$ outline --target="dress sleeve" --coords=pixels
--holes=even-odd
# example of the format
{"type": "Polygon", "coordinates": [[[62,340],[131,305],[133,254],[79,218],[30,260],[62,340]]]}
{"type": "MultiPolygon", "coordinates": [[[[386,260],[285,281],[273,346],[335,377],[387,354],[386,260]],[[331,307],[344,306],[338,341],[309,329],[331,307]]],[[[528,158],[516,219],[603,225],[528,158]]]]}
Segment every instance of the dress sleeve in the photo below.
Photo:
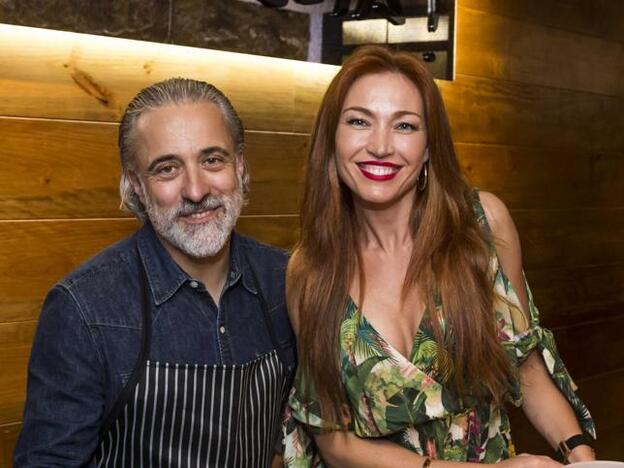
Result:
{"type": "MultiPolygon", "coordinates": [[[[582,429],[596,439],[596,434],[594,422],[587,408],[576,394],[577,387],[571,377],[557,350],[553,333],[539,324],[539,311],[535,305],[531,291],[525,277],[524,281],[529,301],[529,316],[527,317],[522,310],[517,296],[510,282],[500,268],[496,268],[495,284],[496,304],[496,313],[499,324],[502,342],[515,368],[523,364],[533,351],[537,351],[541,355],[547,370],[556,386],[568,401],[574,411],[582,429]]],[[[522,403],[522,396],[519,381],[515,381],[511,397],[512,403],[519,407],[522,403]]]]}
{"type": "Polygon", "coordinates": [[[286,407],[282,428],[284,437],[284,466],[291,467],[325,467],[314,442],[313,435],[334,430],[340,430],[339,426],[322,419],[320,415],[320,405],[312,389],[307,396],[303,393],[306,386],[306,377],[301,367],[299,367],[296,374],[286,407]]]}

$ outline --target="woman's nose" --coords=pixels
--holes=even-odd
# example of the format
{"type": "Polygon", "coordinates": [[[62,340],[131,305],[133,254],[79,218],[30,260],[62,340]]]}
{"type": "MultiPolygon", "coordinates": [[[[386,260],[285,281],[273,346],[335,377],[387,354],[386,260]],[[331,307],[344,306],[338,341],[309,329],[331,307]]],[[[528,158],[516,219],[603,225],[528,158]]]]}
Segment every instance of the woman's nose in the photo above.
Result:
{"type": "Polygon", "coordinates": [[[381,127],[377,127],[372,130],[370,134],[367,149],[370,154],[377,158],[384,158],[394,153],[394,151],[391,130],[381,127]]]}

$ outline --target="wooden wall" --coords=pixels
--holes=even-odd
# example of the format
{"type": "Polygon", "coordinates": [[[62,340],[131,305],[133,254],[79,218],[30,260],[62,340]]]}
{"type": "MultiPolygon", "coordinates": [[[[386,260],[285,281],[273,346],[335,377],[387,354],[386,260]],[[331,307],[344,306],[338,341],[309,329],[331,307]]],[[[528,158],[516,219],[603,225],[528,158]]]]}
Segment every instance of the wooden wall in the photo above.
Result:
{"type": "MultiPolygon", "coordinates": [[[[510,208],[521,235],[526,273],[545,325],[553,329],[561,353],[597,423],[599,438],[596,448],[601,458],[624,460],[624,248],[624,31],[624,2],[573,0],[458,0],[456,81],[441,84],[453,127],[460,159],[474,184],[498,194],[510,208]]],[[[519,414],[514,414],[512,429],[518,450],[551,452],[519,414]]]]}
{"type": "MultiPolygon", "coordinates": [[[[554,329],[560,350],[598,424],[600,438],[597,447],[602,458],[624,459],[624,320],[624,122],[623,39],[624,5],[620,2],[575,0],[539,1],[458,0],[456,81],[440,83],[451,119],[460,159],[474,184],[498,194],[510,207],[522,236],[526,270],[545,324],[554,329]]],[[[126,102],[144,85],[176,74],[212,81],[232,98],[246,125],[252,180],[252,200],[239,224],[242,231],[278,245],[290,246],[295,238],[298,182],[309,131],[318,102],[336,68],[289,61],[88,36],[71,35],[0,25],[0,211],[0,438],[0,468],[8,467],[23,408],[27,359],[43,295],[54,282],[101,248],[133,231],[137,224],[118,210],[118,159],[115,143],[117,122],[126,102]]],[[[520,416],[514,415],[514,434],[520,450],[549,451],[520,416]]]]}

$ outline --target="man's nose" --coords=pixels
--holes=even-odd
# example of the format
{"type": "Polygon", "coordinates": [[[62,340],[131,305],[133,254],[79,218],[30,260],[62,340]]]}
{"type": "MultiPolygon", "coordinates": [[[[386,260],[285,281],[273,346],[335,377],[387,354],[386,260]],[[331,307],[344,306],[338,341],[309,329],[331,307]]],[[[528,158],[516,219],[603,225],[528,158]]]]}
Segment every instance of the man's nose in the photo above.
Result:
{"type": "Polygon", "coordinates": [[[200,202],[206,195],[210,194],[211,186],[209,179],[205,172],[198,168],[191,167],[186,169],[184,184],[182,192],[183,197],[194,202],[200,202]]]}
{"type": "Polygon", "coordinates": [[[391,129],[380,126],[372,129],[370,133],[367,145],[367,151],[376,158],[384,158],[394,153],[392,134],[391,129]]]}

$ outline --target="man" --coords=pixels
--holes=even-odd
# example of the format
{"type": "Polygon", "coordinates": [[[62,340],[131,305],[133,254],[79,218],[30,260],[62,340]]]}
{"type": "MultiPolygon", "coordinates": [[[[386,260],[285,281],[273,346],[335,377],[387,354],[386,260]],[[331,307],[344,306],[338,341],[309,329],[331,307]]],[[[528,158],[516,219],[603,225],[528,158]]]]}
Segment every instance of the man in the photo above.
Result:
{"type": "Polygon", "coordinates": [[[137,233],[103,251],[55,286],[45,300],[32,350],[24,422],[14,457],[15,466],[228,466],[257,467],[270,465],[280,426],[281,410],[295,362],[293,337],[284,302],[285,253],[232,232],[248,192],[248,177],[243,153],[244,137],[243,125],[227,98],[216,88],[203,82],[177,78],[155,84],[141,91],[127,107],[119,131],[122,172],[120,188],[123,205],[145,223],[137,233]]]}

